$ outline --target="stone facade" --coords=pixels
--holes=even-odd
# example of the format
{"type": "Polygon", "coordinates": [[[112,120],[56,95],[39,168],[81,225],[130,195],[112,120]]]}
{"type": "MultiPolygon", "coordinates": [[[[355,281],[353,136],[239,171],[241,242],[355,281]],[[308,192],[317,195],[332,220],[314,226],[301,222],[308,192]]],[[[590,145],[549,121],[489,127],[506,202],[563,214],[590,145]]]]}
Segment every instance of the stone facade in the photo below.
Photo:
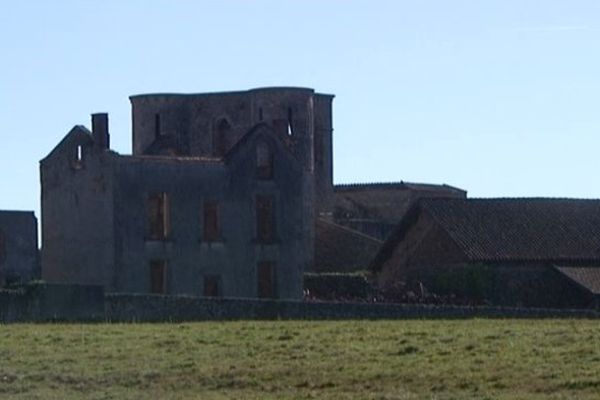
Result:
{"type": "Polygon", "coordinates": [[[333,185],[332,122],[332,95],[316,93],[313,89],[282,87],[233,92],[196,94],[152,94],[132,96],[133,155],[121,155],[111,151],[107,114],[95,114],[92,119],[92,131],[76,125],[41,163],[42,203],[42,256],[43,278],[51,282],[102,285],[107,291],[164,293],[213,296],[299,298],[302,294],[302,272],[336,268],[363,269],[380,243],[371,226],[378,232],[396,222],[411,203],[423,195],[464,196],[464,191],[443,185],[401,184],[362,186],[352,194],[333,185]],[[360,260],[337,265],[321,255],[355,254],[360,247],[366,249],[360,260]],[[327,240],[314,239],[323,223],[336,230],[326,229],[327,240]],[[374,195],[378,200],[368,207],[362,204],[374,195]]]}
{"type": "Polygon", "coordinates": [[[21,211],[6,211],[2,210],[0,213],[0,287],[7,284],[25,282],[30,280],[39,278],[40,274],[38,246],[37,231],[37,220],[33,212],[21,211]]]}
{"type": "Polygon", "coordinates": [[[107,291],[128,292],[148,292],[213,296],[297,298],[302,297],[302,275],[313,263],[315,207],[319,184],[331,188],[331,172],[314,174],[328,162],[313,159],[315,137],[330,145],[331,128],[325,125],[330,119],[331,96],[315,94],[313,90],[285,88],[234,93],[197,95],[150,95],[133,97],[133,156],[119,155],[109,149],[108,121],[105,114],[93,115],[93,132],[77,125],[41,163],[42,200],[43,278],[50,282],[102,285],[107,291]]]}

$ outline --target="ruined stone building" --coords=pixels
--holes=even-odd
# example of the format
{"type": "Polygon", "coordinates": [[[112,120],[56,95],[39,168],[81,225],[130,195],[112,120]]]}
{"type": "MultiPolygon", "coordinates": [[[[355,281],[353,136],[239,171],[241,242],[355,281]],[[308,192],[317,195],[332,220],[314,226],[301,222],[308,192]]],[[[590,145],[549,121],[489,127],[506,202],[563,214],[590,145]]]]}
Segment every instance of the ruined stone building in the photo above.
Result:
{"type": "Polygon", "coordinates": [[[27,211],[12,211],[0,210],[0,287],[11,284],[22,283],[40,277],[37,230],[37,220],[33,212],[27,211]]]}
{"type": "Polygon", "coordinates": [[[110,150],[107,114],[93,114],[91,131],[82,126],[75,126],[41,163],[42,207],[42,275],[46,281],[100,284],[110,291],[143,292],[216,296],[297,298],[302,295],[302,276],[304,271],[345,270],[364,269],[384,238],[409,206],[421,196],[465,197],[465,191],[444,185],[407,184],[333,185],[332,124],[332,96],[304,88],[265,88],[246,91],[198,94],[156,94],[131,96],[133,155],[122,155],[110,150]]]}

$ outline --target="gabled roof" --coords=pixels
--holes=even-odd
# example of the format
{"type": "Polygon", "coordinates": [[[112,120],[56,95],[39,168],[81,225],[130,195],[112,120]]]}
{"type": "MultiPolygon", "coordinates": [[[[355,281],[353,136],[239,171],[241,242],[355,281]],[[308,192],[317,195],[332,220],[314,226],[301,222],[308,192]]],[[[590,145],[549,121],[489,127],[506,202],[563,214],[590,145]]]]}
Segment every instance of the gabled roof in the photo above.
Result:
{"type": "Polygon", "coordinates": [[[462,189],[445,184],[434,184],[407,182],[401,181],[399,182],[384,182],[362,183],[352,183],[338,184],[334,185],[334,190],[337,192],[362,191],[367,190],[407,190],[430,191],[446,191],[455,192],[458,194],[466,194],[466,192],[462,189]]]}
{"type": "Polygon", "coordinates": [[[589,261],[600,262],[600,200],[567,199],[553,198],[508,198],[474,199],[429,198],[421,200],[405,217],[372,263],[372,268],[378,269],[417,218],[418,213],[427,213],[448,235],[464,253],[468,260],[486,262],[511,261],[519,262],[526,261],[561,262],[577,263],[589,261]]]}
{"type": "Polygon", "coordinates": [[[63,138],[53,149],[49,154],[40,161],[42,163],[46,160],[51,158],[64,146],[68,143],[76,140],[80,138],[90,144],[93,143],[92,133],[85,126],[81,125],[75,125],[63,138]]]}
{"type": "Polygon", "coordinates": [[[362,218],[372,218],[393,224],[399,221],[419,198],[428,197],[466,197],[466,191],[444,184],[440,185],[436,184],[412,183],[400,181],[402,182],[338,184],[334,186],[335,206],[339,210],[343,210],[347,213],[358,214],[362,218]]]}
{"type": "Polygon", "coordinates": [[[253,136],[261,134],[265,134],[279,142],[281,146],[293,159],[297,160],[296,156],[291,150],[289,144],[285,142],[284,138],[273,130],[271,126],[263,122],[262,122],[255,125],[242,136],[227,152],[224,157],[224,159],[228,159],[240,149],[244,147],[246,144],[253,136]]]}

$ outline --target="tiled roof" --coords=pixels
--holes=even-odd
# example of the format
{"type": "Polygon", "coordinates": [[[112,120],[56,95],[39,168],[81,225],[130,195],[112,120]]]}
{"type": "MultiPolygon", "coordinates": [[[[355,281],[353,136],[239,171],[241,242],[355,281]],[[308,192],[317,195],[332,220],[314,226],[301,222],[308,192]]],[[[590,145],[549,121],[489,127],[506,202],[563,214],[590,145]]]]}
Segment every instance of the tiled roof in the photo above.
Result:
{"type": "Polygon", "coordinates": [[[352,218],[370,218],[390,223],[397,223],[417,200],[424,197],[458,197],[462,198],[466,197],[466,192],[460,189],[446,185],[400,182],[378,183],[334,185],[336,214],[346,214],[352,218]]]}
{"type": "Polygon", "coordinates": [[[376,189],[383,190],[387,189],[404,190],[426,190],[437,191],[441,190],[446,191],[455,191],[461,193],[467,193],[463,190],[446,184],[438,184],[416,183],[400,181],[401,182],[384,182],[362,183],[354,183],[338,184],[334,185],[334,189],[336,192],[359,191],[369,189],[376,189]]]}
{"type": "Polygon", "coordinates": [[[317,218],[316,225],[315,256],[315,272],[343,272],[361,270],[365,270],[374,255],[378,250],[382,242],[376,239],[349,228],[334,223],[322,218],[317,218]]]}
{"type": "Polygon", "coordinates": [[[555,268],[574,282],[588,290],[591,293],[596,295],[600,293],[600,266],[584,267],[568,267],[556,266],[555,268]]]}
{"type": "Polygon", "coordinates": [[[536,260],[569,260],[573,261],[594,260],[600,261],[600,200],[532,198],[498,199],[424,199],[419,204],[420,209],[428,213],[449,235],[465,253],[469,259],[480,261],[513,260],[517,261],[536,260]]]}

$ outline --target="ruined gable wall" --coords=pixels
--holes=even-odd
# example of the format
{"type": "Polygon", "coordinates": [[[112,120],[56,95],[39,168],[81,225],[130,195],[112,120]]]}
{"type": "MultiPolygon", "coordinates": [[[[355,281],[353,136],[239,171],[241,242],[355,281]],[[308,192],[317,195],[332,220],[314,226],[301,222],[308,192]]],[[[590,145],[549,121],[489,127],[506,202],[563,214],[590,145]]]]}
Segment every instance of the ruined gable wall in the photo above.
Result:
{"type": "Polygon", "coordinates": [[[42,278],[48,282],[90,284],[96,284],[111,288],[114,264],[113,225],[113,172],[112,167],[115,154],[110,152],[97,152],[93,149],[91,139],[85,135],[77,135],[62,144],[52,155],[41,162],[40,168],[42,191],[42,278]],[[79,144],[83,149],[81,166],[74,166],[75,151],[79,144]]]}

